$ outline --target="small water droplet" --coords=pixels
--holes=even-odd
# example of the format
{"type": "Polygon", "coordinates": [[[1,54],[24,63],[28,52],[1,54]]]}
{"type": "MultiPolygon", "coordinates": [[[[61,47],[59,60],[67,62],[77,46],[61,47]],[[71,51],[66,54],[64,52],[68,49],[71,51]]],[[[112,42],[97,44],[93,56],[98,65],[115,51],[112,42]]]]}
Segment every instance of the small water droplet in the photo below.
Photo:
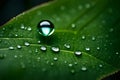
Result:
{"type": "Polygon", "coordinates": [[[94,42],[96,38],[94,37],[92,37],[92,39],[94,42]]]}
{"type": "Polygon", "coordinates": [[[54,61],[57,61],[59,59],[56,57],[54,57],[54,61]]]}
{"type": "Polygon", "coordinates": [[[6,57],[2,54],[0,54],[0,59],[4,59],[6,57]]]}
{"type": "Polygon", "coordinates": [[[100,47],[97,47],[97,50],[100,50],[100,47]]]}
{"type": "Polygon", "coordinates": [[[82,52],[80,51],[76,51],[73,53],[77,56],[83,55],[82,54],[82,52]]]}
{"type": "Polygon", "coordinates": [[[68,44],[64,44],[64,47],[68,49],[72,47],[68,44]]]}
{"type": "Polygon", "coordinates": [[[9,49],[10,50],[14,50],[14,47],[10,46],[9,49]]]}
{"type": "Polygon", "coordinates": [[[87,68],[83,66],[81,69],[83,71],[87,71],[87,68]]]}
{"type": "Polygon", "coordinates": [[[86,8],[90,8],[92,6],[88,3],[86,4],[85,5],[86,8]]]}
{"type": "Polygon", "coordinates": [[[74,24],[71,25],[73,29],[74,28],[77,26],[74,24]]]}
{"type": "Polygon", "coordinates": [[[25,42],[24,45],[26,46],[30,46],[30,43],[29,42],[25,42]]]}
{"type": "Polygon", "coordinates": [[[84,36],[82,36],[83,41],[86,37],[84,36]]]}
{"type": "Polygon", "coordinates": [[[79,62],[74,62],[75,65],[79,64],[77,63],[79,62]]]}
{"type": "Polygon", "coordinates": [[[33,29],[30,27],[28,27],[27,30],[30,31],[33,29]]]}
{"type": "Polygon", "coordinates": [[[15,55],[14,54],[14,58],[17,58],[19,56],[15,55]]]}
{"type": "Polygon", "coordinates": [[[38,53],[38,49],[35,49],[35,52],[38,53]]]}
{"type": "Polygon", "coordinates": [[[40,61],[41,58],[39,57],[38,56],[37,61],[40,61]]]}
{"type": "Polygon", "coordinates": [[[39,34],[41,34],[43,36],[51,36],[49,35],[53,34],[54,30],[54,26],[53,23],[47,20],[44,20],[40,21],[40,22],[37,27],[38,27],[39,34]]]}
{"type": "Polygon", "coordinates": [[[48,49],[44,46],[41,46],[40,49],[42,51],[46,51],[48,49]]]}
{"type": "Polygon", "coordinates": [[[88,48],[85,48],[86,51],[90,51],[90,48],[86,47],[88,48]]]}
{"type": "Polygon", "coordinates": [[[57,53],[58,52],[60,51],[59,47],[52,47],[51,49],[52,51],[57,53]]]}
{"type": "Polygon", "coordinates": [[[64,61],[65,65],[67,62],[68,61],[64,61]]]}
{"type": "Polygon", "coordinates": [[[5,29],[7,28],[2,28],[3,31],[7,30],[5,29]]]}
{"type": "Polygon", "coordinates": [[[120,54],[118,53],[120,52],[116,52],[116,55],[120,54]]]}
{"type": "Polygon", "coordinates": [[[109,32],[113,32],[115,30],[112,28],[110,28],[109,32]]]}
{"type": "Polygon", "coordinates": [[[22,23],[21,25],[21,29],[24,30],[25,28],[25,27],[22,23]]]}
{"type": "Polygon", "coordinates": [[[19,45],[17,45],[17,48],[19,49],[23,48],[19,45]]]}
{"type": "Polygon", "coordinates": [[[50,63],[51,66],[55,65],[53,64],[55,63],[50,63]]]}
{"type": "Polygon", "coordinates": [[[24,69],[27,67],[25,65],[22,61],[21,63],[21,68],[24,69]]]}
{"type": "Polygon", "coordinates": [[[42,42],[39,40],[38,43],[39,44],[42,42]]]}
{"type": "Polygon", "coordinates": [[[101,63],[99,66],[100,68],[104,66],[102,65],[101,63]]]}
{"type": "Polygon", "coordinates": [[[72,74],[75,74],[75,70],[73,68],[71,71],[72,74]]]}
{"type": "Polygon", "coordinates": [[[72,64],[68,64],[69,67],[72,67],[74,65],[72,64]]]}
{"type": "Polygon", "coordinates": [[[17,33],[16,35],[15,33],[15,37],[18,37],[17,33]]]}

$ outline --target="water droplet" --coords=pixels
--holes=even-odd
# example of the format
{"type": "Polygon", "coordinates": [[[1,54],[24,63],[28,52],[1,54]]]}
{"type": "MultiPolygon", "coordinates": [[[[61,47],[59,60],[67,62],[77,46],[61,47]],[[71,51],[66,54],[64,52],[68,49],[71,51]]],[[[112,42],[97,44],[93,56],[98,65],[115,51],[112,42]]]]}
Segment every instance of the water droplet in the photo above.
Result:
{"type": "Polygon", "coordinates": [[[82,54],[82,52],[80,51],[76,51],[73,53],[77,56],[83,55],[82,54]]]}
{"type": "Polygon", "coordinates": [[[112,28],[110,28],[109,32],[113,32],[115,30],[112,28]]]}
{"type": "Polygon", "coordinates": [[[68,61],[64,61],[65,65],[67,62],[68,61]]]}
{"type": "Polygon", "coordinates": [[[73,68],[71,71],[72,74],[75,74],[75,70],[73,68]]]}
{"type": "Polygon", "coordinates": [[[25,65],[22,61],[21,63],[21,68],[24,69],[27,67],[25,65]]]}
{"type": "Polygon", "coordinates": [[[19,45],[17,45],[17,48],[19,49],[23,48],[19,45]]]}
{"type": "Polygon", "coordinates": [[[83,71],[87,71],[87,68],[86,67],[82,67],[81,70],[83,71]]]}
{"type": "Polygon", "coordinates": [[[41,58],[39,57],[37,59],[39,62],[41,58]]]}
{"type": "Polygon", "coordinates": [[[52,51],[57,53],[58,52],[60,51],[59,47],[52,47],[51,49],[52,51]]]}
{"type": "Polygon", "coordinates": [[[7,30],[5,29],[7,28],[2,28],[3,31],[7,30]]]}
{"type": "Polygon", "coordinates": [[[68,44],[64,44],[64,47],[68,49],[72,47],[68,44]]]}
{"type": "Polygon", "coordinates": [[[92,37],[92,39],[94,42],[96,38],[94,37],[92,37]]]}
{"type": "Polygon", "coordinates": [[[72,64],[68,64],[69,67],[72,67],[74,65],[72,64]]]}
{"type": "Polygon", "coordinates": [[[79,64],[77,63],[79,62],[74,62],[75,65],[79,64]]]}
{"type": "Polygon", "coordinates": [[[73,29],[74,28],[77,26],[74,24],[71,25],[73,29]]]}
{"type": "Polygon", "coordinates": [[[38,27],[39,34],[43,35],[44,36],[51,36],[49,35],[53,34],[54,30],[54,26],[53,23],[47,20],[44,20],[40,22],[37,27],[38,27]]]}
{"type": "Polygon", "coordinates": [[[14,58],[17,58],[19,56],[15,55],[14,54],[14,58]]]}
{"type": "Polygon", "coordinates": [[[88,2],[85,6],[86,8],[90,8],[91,6],[88,2]]]}
{"type": "Polygon", "coordinates": [[[42,42],[39,40],[38,43],[39,44],[42,42]]]}
{"type": "Polygon", "coordinates": [[[0,59],[4,59],[6,57],[2,54],[0,54],[0,59]]]}
{"type": "Polygon", "coordinates": [[[10,46],[9,49],[10,50],[14,50],[14,47],[10,46]]]}
{"type": "Polygon", "coordinates": [[[18,37],[17,33],[16,35],[15,33],[15,37],[18,37]]]}
{"type": "Polygon", "coordinates": [[[117,56],[119,53],[120,52],[116,52],[117,56]]]}
{"type": "Polygon", "coordinates": [[[103,67],[102,63],[101,65],[100,63],[99,67],[103,67]]]}
{"type": "Polygon", "coordinates": [[[27,30],[30,31],[33,29],[30,27],[28,27],[27,30]]]}
{"type": "Polygon", "coordinates": [[[83,41],[86,37],[84,36],[82,36],[83,41]]]}
{"type": "Polygon", "coordinates": [[[88,48],[85,48],[86,51],[90,51],[90,48],[86,47],[88,48]]]}
{"type": "Polygon", "coordinates": [[[56,57],[54,57],[54,61],[57,61],[59,59],[56,57]]]}
{"type": "Polygon", "coordinates": [[[42,46],[40,47],[41,51],[46,51],[48,49],[44,46],[42,46]]]}
{"type": "Polygon", "coordinates": [[[38,53],[38,49],[35,49],[35,52],[38,53]]]}
{"type": "Polygon", "coordinates": [[[25,28],[23,24],[21,24],[21,29],[24,30],[25,28]]]}
{"type": "Polygon", "coordinates": [[[30,43],[29,42],[25,42],[24,45],[26,46],[30,46],[30,43]]]}
{"type": "Polygon", "coordinates": [[[97,47],[97,50],[100,50],[100,47],[97,47]]]}
{"type": "Polygon", "coordinates": [[[50,63],[51,66],[55,65],[53,64],[55,63],[50,63]]]}

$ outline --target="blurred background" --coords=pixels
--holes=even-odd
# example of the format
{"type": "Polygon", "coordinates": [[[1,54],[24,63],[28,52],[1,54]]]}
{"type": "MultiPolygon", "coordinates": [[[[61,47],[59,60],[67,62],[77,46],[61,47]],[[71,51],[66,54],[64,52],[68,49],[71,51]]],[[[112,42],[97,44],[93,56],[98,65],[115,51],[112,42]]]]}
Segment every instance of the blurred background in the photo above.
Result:
{"type": "Polygon", "coordinates": [[[14,17],[22,12],[31,8],[37,5],[39,5],[46,2],[50,1],[51,0],[0,0],[0,26],[7,22],[9,20],[13,17],[14,17]]]}
{"type": "MultiPolygon", "coordinates": [[[[11,18],[16,16],[22,12],[27,10],[33,7],[41,4],[47,2],[51,0],[0,0],[0,26],[7,22],[7,21],[11,19],[11,18]]],[[[102,80],[120,80],[120,72],[117,72],[117,73],[108,77],[102,80]]]]}

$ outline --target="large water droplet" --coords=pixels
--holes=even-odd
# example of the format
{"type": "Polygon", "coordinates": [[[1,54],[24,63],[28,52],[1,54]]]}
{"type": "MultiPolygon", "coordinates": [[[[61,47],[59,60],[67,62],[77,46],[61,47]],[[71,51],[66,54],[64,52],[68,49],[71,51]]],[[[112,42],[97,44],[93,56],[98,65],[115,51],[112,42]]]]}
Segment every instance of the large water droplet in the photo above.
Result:
{"type": "Polygon", "coordinates": [[[42,46],[40,47],[41,51],[46,51],[48,49],[44,46],[42,46]]]}
{"type": "Polygon", "coordinates": [[[82,54],[82,52],[78,51],[76,51],[73,53],[77,56],[83,55],[82,54]]]}
{"type": "Polygon", "coordinates": [[[59,47],[52,47],[51,49],[52,51],[57,53],[58,52],[60,51],[59,47]]]}
{"type": "Polygon", "coordinates": [[[39,34],[43,35],[44,36],[51,36],[49,35],[53,34],[54,30],[54,26],[53,23],[47,20],[44,20],[40,22],[37,27],[38,27],[39,34]]]}

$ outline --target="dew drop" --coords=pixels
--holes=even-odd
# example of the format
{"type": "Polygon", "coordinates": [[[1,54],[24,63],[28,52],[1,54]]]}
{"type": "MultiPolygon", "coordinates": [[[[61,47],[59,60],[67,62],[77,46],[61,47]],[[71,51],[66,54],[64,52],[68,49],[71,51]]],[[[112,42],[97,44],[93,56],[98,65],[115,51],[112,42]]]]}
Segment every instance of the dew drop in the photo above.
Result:
{"type": "Polygon", "coordinates": [[[17,45],[17,48],[19,49],[23,48],[19,45],[17,45]]]}
{"type": "Polygon", "coordinates": [[[38,53],[38,49],[35,49],[35,52],[38,53]]]}
{"type": "Polygon", "coordinates": [[[82,40],[83,40],[87,37],[84,36],[82,36],[82,40]]]}
{"type": "Polygon", "coordinates": [[[14,54],[14,58],[17,58],[19,56],[15,55],[14,54]]]}
{"type": "Polygon", "coordinates": [[[21,29],[24,30],[25,28],[23,24],[21,24],[21,29]]]}
{"type": "Polygon", "coordinates": [[[17,33],[16,35],[15,33],[15,37],[18,37],[17,33]]]}
{"type": "Polygon", "coordinates": [[[80,51],[76,51],[73,53],[77,56],[83,55],[82,54],[82,52],[80,51]]]}
{"type": "Polygon", "coordinates": [[[75,70],[73,68],[70,72],[73,74],[75,74],[75,70]]]}
{"type": "Polygon", "coordinates": [[[42,51],[46,51],[48,49],[44,46],[41,46],[40,49],[42,51]]]}
{"type": "Polygon", "coordinates": [[[113,32],[115,30],[112,28],[110,28],[109,32],[113,32]]]}
{"type": "Polygon", "coordinates": [[[85,48],[86,51],[90,51],[90,48],[86,47],[88,48],[85,48]]]}
{"type": "Polygon", "coordinates": [[[88,2],[85,6],[86,8],[90,8],[91,6],[88,2]]]}
{"type": "Polygon", "coordinates": [[[72,67],[74,65],[72,64],[68,64],[69,67],[72,67]]]}
{"type": "Polygon", "coordinates": [[[68,61],[64,61],[65,65],[67,62],[68,61]]]}
{"type": "Polygon", "coordinates": [[[81,70],[83,71],[87,71],[87,68],[86,67],[82,67],[81,70]]]}
{"type": "Polygon", "coordinates": [[[54,61],[57,61],[59,59],[56,57],[54,57],[54,61]]]}
{"type": "Polygon", "coordinates": [[[38,43],[39,44],[42,42],[39,40],[38,43]]]}
{"type": "Polygon", "coordinates": [[[50,63],[51,66],[55,65],[53,64],[55,63],[50,63]]]}
{"type": "Polygon", "coordinates": [[[74,28],[77,26],[74,24],[71,25],[73,29],[74,28]]]}
{"type": "Polygon", "coordinates": [[[52,51],[57,53],[58,52],[60,51],[59,47],[52,47],[51,49],[52,51]]]}
{"type": "Polygon", "coordinates": [[[28,27],[27,30],[30,31],[33,29],[30,27],[28,27]]]}
{"type": "Polygon", "coordinates": [[[24,45],[26,46],[30,46],[30,43],[29,42],[25,42],[24,45]]]}
{"type": "Polygon", "coordinates": [[[101,63],[99,66],[100,68],[104,66],[102,65],[101,63]]]}
{"type": "Polygon", "coordinates": [[[92,37],[92,40],[95,41],[97,39],[94,37],[92,37]]]}
{"type": "Polygon", "coordinates": [[[64,47],[68,49],[72,47],[68,44],[64,44],[64,47]]]}
{"type": "Polygon", "coordinates": [[[6,57],[2,54],[0,54],[0,59],[4,59],[6,57]]]}
{"type": "Polygon", "coordinates": [[[100,47],[97,47],[97,50],[100,50],[100,47]]]}
{"type": "Polygon", "coordinates": [[[14,50],[14,47],[10,46],[9,49],[10,50],[14,50]]]}
{"type": "Polygon", "coordinates": [[[74,62],[75,65],[79,64],[77,63],[79,62],[74,62]]]}
{"type": "Polygon", "coordinates": [[[54,30],[54,26],[53,23],[47,20],[44,20],[40,21],[40,22],[37,27],[38,27],[39,34],[41,34],[43,36],[51,36],[49,35],[53,34],[54,30]]]}
{"type": "Polygon", "coordinates": [[[118,53],[120,52],[116,52],[116,55],[120,54],[118,53]]]}

